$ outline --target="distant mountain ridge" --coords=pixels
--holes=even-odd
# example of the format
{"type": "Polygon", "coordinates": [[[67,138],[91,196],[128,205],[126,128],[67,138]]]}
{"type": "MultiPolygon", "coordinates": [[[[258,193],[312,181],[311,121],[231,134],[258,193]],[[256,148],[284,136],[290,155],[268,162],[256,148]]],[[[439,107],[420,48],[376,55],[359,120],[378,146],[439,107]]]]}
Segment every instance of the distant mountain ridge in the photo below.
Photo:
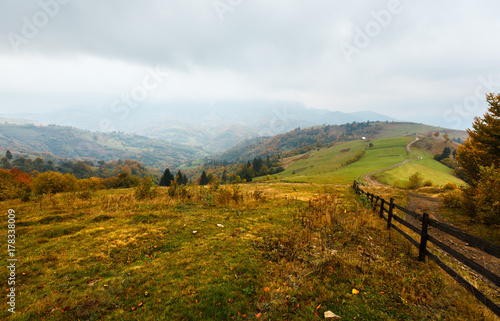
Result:
{"type": "Polygon", "coordinates": [[[373,121],[396,121],[393,118],[370,111],[349,113],[309,108],[300,103],[286,102],[255,102],[223,102],[211,104],[183,103],[160,105],[148,104],[129,110],[122,109],[77,107],[59,112],[4,115],[13,117],[62,126],[69,126],[94,131],[115,131],[144,136],[178,144],[201,148],[211,152],[221,152],[244,140],[259,137],[269,137],[285,133],[299,127],[308,127],[325,124],[335,125],[354,122],[373,121]]]}

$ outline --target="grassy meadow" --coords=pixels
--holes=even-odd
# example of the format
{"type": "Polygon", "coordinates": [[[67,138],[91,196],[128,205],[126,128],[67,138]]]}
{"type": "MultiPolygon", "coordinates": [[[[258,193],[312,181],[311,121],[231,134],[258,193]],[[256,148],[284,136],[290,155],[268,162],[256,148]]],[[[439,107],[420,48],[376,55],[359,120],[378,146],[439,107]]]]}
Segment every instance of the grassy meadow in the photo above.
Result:
{"type": "MultiPolygon", "coordinates": [[[[388,232],[383,223],[347,186],[332,186],[268,182],[264,183],[215,187],[162,188],[150,199],[137,199],[133,189],[79,193],[58,194],[23,203],[17,200],[1,202],[3,209],[14,208],[17,214],[16,243],[18,257],[16,314],[10,316],[4,308],[0,315],[11,320],[320,320],[325,311],[331,310],[346,320],[489,320],[492,316],[458,285],[433,264],[417,262],[417,251],[395,232],[388,232]]],[[[2,269],[0,277],[7,279],[7,269],[2,269]]],[[[6,238],[5,228],[1,234],[6,238]]]]}
{"type": "Polygon", "coordinates": [[[409,176],[417,172],[420,173],[424,181],[428,180],[432,182],[433,185],[442,186],[448,183],[453,183],[459,186],[463,186],[467,183],[453,175],[453,170],[445,165],[435,160],[431,154],[423,150],[416,148],[412,148],[412,153],[421,157],[421,159],[415,159],[400,166],[383,172],[375,176],[381,183],[393,186],[404,186],[407,184],[409,176]]]}
{"type": "Polygon", "coordinates": [[[280,173],[280,177],[283,181],[298,182],[320,183],[325,184],[351,184],[353,180],[358,179],[364,174],[374,171],[380,170],[394,165],[408,158],[406,151],[406,145],[414,139],[410,137],[400,137],[396,138],[389,138],[377,139],[369,141],[353,141],[341,143],[329,148],[313,151],[307,154],[292,157],[284,160],[283,164],[290,164],[283,173],[280,173]],[[357,161],[352,164],[342,167],[342,163],[347,161],[365,149],[364,155],[357,161]],[[374,147],[368,147],[371,142],[374,147]]]}
{"type": "Polygon", "coordinates": [[[384,184],[402,187],[408,182],[408,177],[416,172],[420,172],[424,180],[431,180],[433,185],[440,186],[450,182],[460,186],[466,184],[452,174],[453,170],[433,159],[433,155],[423,150],[412,147],[412,154],[407,155],[406,145],[415,139],[411,137],[397,137],[395,138],[384,138],[367,141],[352,141],[337,144],[333,147],[312,151],[305,154],[287,158],[283,160],[287,170],[279,174],[280,182],[332,184],[350,184],[354,180],[362,180],[362,176],[367,173],[376,172],[398,164],[407,159],[412,160],[403,165],[374,174],[374,178],[384,184]],[[346,166],[341,165],[363,150],[366,151],[359,160],[346,166]],[[369,147],[370,142],[374,147],[369,147]]]}

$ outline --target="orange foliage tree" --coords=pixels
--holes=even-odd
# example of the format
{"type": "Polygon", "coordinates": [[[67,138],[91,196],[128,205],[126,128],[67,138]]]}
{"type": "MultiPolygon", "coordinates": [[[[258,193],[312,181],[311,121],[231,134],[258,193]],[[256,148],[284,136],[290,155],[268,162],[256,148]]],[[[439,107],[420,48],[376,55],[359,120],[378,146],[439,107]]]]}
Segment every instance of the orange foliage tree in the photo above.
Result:
{"type": "Polygon", "coordinates": [[[32,188],[31,187],[32,185],[31,176],[19,170],[15,169],[10,170],[0,169],[0,201],[3,201],[7,199],[11,199],[20,198],[26,201],[29,200],[32,188]]]}

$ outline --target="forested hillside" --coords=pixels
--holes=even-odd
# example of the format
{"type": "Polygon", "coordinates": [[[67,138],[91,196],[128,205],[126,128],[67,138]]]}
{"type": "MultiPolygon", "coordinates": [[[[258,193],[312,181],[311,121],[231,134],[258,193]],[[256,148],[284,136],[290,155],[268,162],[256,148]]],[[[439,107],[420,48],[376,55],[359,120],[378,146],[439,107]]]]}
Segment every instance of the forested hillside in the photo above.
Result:
{"type": "Polygon", "coordinates": [[[156,168],[163,168],[167,166],[177,166],[191,159],[204,157],[207,153],[202,150],[166,142],[159,140],[136,135],[127,135],[119,133],[104,133],[92,132],[69,127],[64,127],[52,125],[46,126],[1,124],[0,129],[0,150],[6,150],[23,155],[27,158],[41,156],[45,153],[52,154],[57,157],[78,160],[87,160],[96,162],[102,160],[107,161],[123,159],[131,159],[136,160],[149,167],[156,168]]]}

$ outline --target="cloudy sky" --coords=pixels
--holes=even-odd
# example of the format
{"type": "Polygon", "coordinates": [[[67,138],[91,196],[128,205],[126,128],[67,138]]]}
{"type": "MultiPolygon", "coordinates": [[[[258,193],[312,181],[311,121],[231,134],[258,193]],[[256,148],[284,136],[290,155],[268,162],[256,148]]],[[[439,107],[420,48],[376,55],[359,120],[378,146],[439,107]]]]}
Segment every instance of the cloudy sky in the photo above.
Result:
{"type": "Polygon", "coordinates": [[[485,92],[500,92],[500,44],[498,37],[500,30],[500,2],[496,0],[451,0],[433,1],[397,0],[287,0],[147,0],[143,1],[117,0],[100,1],[94,0],[1,0],[0,5],[0,113],[47,111],[75,106],[108,107],[116,101],[128,99],[129,103],[187,101],[205,102],[243,100],[285,101],[302,102],[305,106],[346,112],[370,110],[400,119],[431,123],[461,129],[469,127],[471,117],[483,114],[486,109],[485,92]]]}

